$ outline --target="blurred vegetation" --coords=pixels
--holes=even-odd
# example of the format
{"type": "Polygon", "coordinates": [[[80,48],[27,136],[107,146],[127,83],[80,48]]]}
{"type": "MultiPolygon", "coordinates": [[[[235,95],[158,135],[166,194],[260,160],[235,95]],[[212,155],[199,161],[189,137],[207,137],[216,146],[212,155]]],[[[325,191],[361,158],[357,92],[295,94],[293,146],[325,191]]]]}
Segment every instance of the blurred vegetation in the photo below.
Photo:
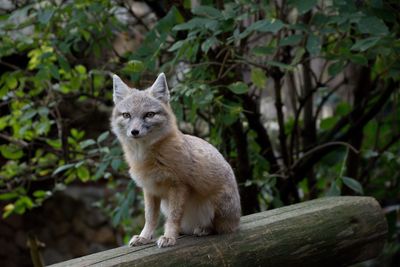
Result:
{"type": "MultiPolygon", "coordinates": [[[[128,175],[120,147],[108,130],[108,117],[112,106],[111,73],[117,73],[137,88],[146,88],[158,72],[164,71],[171,80],[173,106],[183,131],[203,137],[217,146],[234,167],[241,193],[243,210],[245,214],[320,197],[359,194],[374,196],[385,206],[400,205],[400,107],[399,102],[400,52],[399,3],[395,0],[352,1],[348,0],[319,1],[315,0],[265,1],[204,1],[192,7],[190,1],[177,1],[173,7],[169,2],[146,1],[151,13],[138,16],[129,5],[130,1],[22,1],[11,9],[1,11],[0,20],[0,163],[0,200],[4,201],[3,217],[32,211],[58,190],[63,190],[71,183],[105,183],[119,193],[99,204],[111,215],[114,225],[122,225],[130,232],[132,213],[140,213],[137,191],[132,181],[125,191],[128,175]],[[132,47],[122,52],[115,47],[121,36],[133,41],[132,47]]],[[[399,239],[395,213],[389,213],[390,240],[399,239]]],[[[400,248],[393,242],[392,252],[400,248]]]]}

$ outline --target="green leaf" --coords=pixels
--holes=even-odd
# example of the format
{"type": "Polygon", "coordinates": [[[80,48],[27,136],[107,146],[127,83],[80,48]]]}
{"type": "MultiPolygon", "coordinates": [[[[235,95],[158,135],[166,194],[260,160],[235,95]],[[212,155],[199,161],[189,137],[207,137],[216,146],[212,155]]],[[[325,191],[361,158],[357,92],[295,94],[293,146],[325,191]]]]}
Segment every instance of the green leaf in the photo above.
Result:
{"type": "Polygon", "coordinates": [[[329,75],[334,76],[338,75],[344,68],[345,67],[345,63],[342,61],[338,61],[332,64],[328,67],[328,71],[329,75]]]}
{"type": "Polygon", "coordinates": [[[120,167],[122,164],[122,160],[118,158],[116,158],[112,160],[111,165],[112,169],[116,171],[118,171],[120,167]]]}
{"type": "Polygon", "coordinates": [[[0,200],[10,200],[18,197],[18,194],[15,192],[10,192],[8,193],[0,194],[0,200]]]}
{"type": "Polygon", "coordinates": [[[257,29],[257,31],[264,32],[269,32],[276,33],[284,27],[286,25],[280,20],[273,19],[267,23],[262,27],[257,29]]]}
{"type": "Polygon", "coordinates": [[[255,55],[259,55],[263,56],[264,55],[268,55],[273,54],[276,50],[276,48],[263,46],[264,47],[254,47],[251,52],[255,55]]]}
{"type": "Polygon", "coordinates": [[[61,140],[60,139],[56,139],[50,140],[52,139],[47,139],[46,142],[48,144],[52,147],[56,149],[60,149],[62,144],[61,140]]]}
{"type": "Polygon", "coordinates": [[[46,9],[44,10],[40,10],[38,13],[38,21],[42,24],[47,24],[50,20],[54,13],[54,9],[46,9]]]}
{"type": "Polygon", "coordinates": [[[214,18],[218,18],[222,17],[222,16],[221,12],[217,9],[213,7],[209,6],[197,6],[192,9],[192,13],[196,15],[204,16],[214,18]]]}
{"type": "Polygon", "coordinates": [[[370,37],[365,39],[359,40],[357,40],[355,44],[351,47],[351,50],[358,50],[362,52],[367,50],[372,47],[378,42],[380,38],[378,37],[370,37]]]}
{"type": "Polygon", "coordinates": [[[378,17],[371,16],[367,16],[369,17],[362,17],[358,23],[358,27],[361,33],[367,33],[373,35],[384,35],[389,34],[389,32],[388,28],[382,20],[377,18],[378,17]]]}
{"type": "Polygon", "coordinates": [[[15,76],[13,75],[8,75],[8,77],[7,77],[5,82],[8,88],[11,89],[15,89],[17,87],[18,83],[18,82],[15,76]]]}
{"type": "Polygon", "coordinates": [[[24,111],[24,112],[20,119],[21,119],[22,122],[24,122],[31,119],[37,114],[37,110],[33,109],[28,109],[30,110],[24,111]]]}
{"type": "Polygon", "coordinates": [[[293,67],[290,65],[276,61],[270,60],[266,62],[266,64],[271,66],[278,67],[284,70],[293,70],[293,67]]]}
{"type": "Polygon", "coordinates": [[[74,128],[71,129],[71,134],[73,138],[74,136],[74,139],[78,140],[82,138],[84,138],[82,137],[86,134],[85,133],[84,131],[80,131],[74,128]]]}
{"type": "Polygon", "coordinates": [[[0,85],[0,99],[1,99],[6,95],[8,94],[9,90],[7,86],[3,86],[1,87],[0,85]]]}
{"type": "Polygon", "coordinates": [[[257,21],[246,28],[243,32],[238,35],[238,39],[241,39],[246,37],[254,31],[263,32],[269,32],[276,33],[284,27],[285,25],[282,21],[274,19],[270,20],[261,20],[257,21]]]}
{"type": "Polygon", "coordinates": [[[81,181],[86,182],[90,179],[90,173],[87,167],[82,165],[78,168],[77,169],[77,174],[81,181]]]}
{"type": "Polygon", "coordinates": [[[363,191],[362,185],[356,180],[352,178],[348,177],[342,177],[342,180],[345,185],[354,191],[360,194],[364,194],[363,191]]]}
{"type": "Polygon", "coordinates": [[[76,165],[72,163],[70,164],[66,164],[58,167],[53,173],[53,175],[55,175],[59,173],[69,169],[75,166],[76,165]]]}
{"type": "Polygon", "coordinates": [[[4,158],[14,160],[20,159],[24,154],[21,148],[13,144],[8,144],[10,145],[1,145],[0,147],[0,151],[4,158]]]}
{"type": "Polygon", "coordinates": [[[85,140],[79,143],[81,148],[83,149],[89,146],[96,144],[96,142],[92,139],[88,139],[86,140],[85,140]]]}
{"type": "Polygon", "coordinates": [[[364,55],[360,54],[353,54],[349,56],[350,61],[351,61],[356,64],[365,66],[368,65],[368,61],[366,57],[364,55]]]}
{"type": "Polygon", "coordinates": [[[79,168],[81,166],[85,163],[85,160],[82,160],[80,161],[75,164],[75,168],[79,168]]]}
{"type": "Polygon", "coordinates": [[[145,66],[142,61],[136,60],[131,60],[126,63],[124,68],[123,69],[124,72],[128,74],[132,73],[141,72],[145,69],[145,66]]]}
{"type": "Polygon", "coordinates": [[[342,102],[338,104],[337,104],[335,112],[335,115],[341,116],[345,116],[346,115],[352,110],[352,106],[348,103],[346,102],[342,102]]]}
{"type": "Polygon", "coordinates": [[[296,65],[302,60],[303,56],[305,53],[305,49],[302,47],[298,47],[300,48],[296,49],[295,55],[291,63],[291,66],[295,66],[296,65]]]}
{"type": "Polygon", "coordinates": [[[303,37],[303,35],[299,34],[295,34],[284,38],[279,42],[279,46],[294,46],[299,44],[303,37]]]}
{"type": "Polygon", "coordinates": [[[210,48],[214,45],[218,44],[219,43],[218,39],[214,36],[212,36],[202,43],[201,48],[204,53],[207,53],[210,48]]]}
{"type": "Polygon", "coordinates": [[[318,55],[321,49],[321,42],[320,37],[319,37],[315,35],[309,35],[307,39],[306,48],[308,52],[312,55],[318,55]]]}
{"type": "Polygon", "coordinates": [[[253,31],[251,30],[262,32],[269,32],[276,33],[284,27],[284,23],[280,20],[274,19],[270,20],[260,20],[250,25],[248,28],[249,31],[253,31]]]}
{"type": "Polygon", "coordinates": [[[39,108],[38,111],[39,115],[43,117],[47,116],[49,114],[50,110],[46,107],[43,106],[39,108]]]}
{"type": "Polygon", "coordinates": [[[71,68],[69,62],[63,57],[65,56],[58,56],[58,62],[61,68],[66,72],[70,72],[71,70],[71,68]]]}
{"type": "Polygon", "coordinates": [[[337,122],[338,121],[338,117],[327,117],[329,118],[322,119],[320,125],[321,130],[328,130],[332,128],[337,122]]]}
{"type": "Polygon", "coordinates": [[[76,67],[75,65],[75,69],[79,74],[83,75],[87,73],[87,71],[85,67],[86,66],[81,65],[77,65],[76,67]]]}
{"type": "Polygon", "coordinates": [[[15,203],[15,205],[14,212],[18,214],[23,214],[26,210],[27,209],[32,209],[34,205],[34,204],[30,198],[26,196],[21,196],[15,203]]]}
{"type": "Polygon", "coordinates": [[[13,203],[11,203],[7,204],[4,208],[4,212],[5,211],[2,216],[3,218],[7,218],[9,216],[14,212],[15,206],[13,203]]]}
{"type": "Polygon", "coordinates": [[[249,89],[247,85],[243,82],[236,82],[228,86],[229,90],[236,94],[243,94],[247,93],[249,89]]]}
{"type": "Polygon", "coordinates": [[[46,120],[42,121],[37,124],[36,123],[35,129],[38,135],[42,135],[48,133],[49,129],[50,131],[50,125],[51,127],[50,121],[46,120]]]}
{"type": "Polygon", "coordinates": [[[47,197],[51,195],[51,192],[49,191],[40,190],[36,190],[33,194],[33,196],[35,196],[37,198],[43,198],[47,197]]]}
{"type": "Polygon", "coordinates": [[[48,64],[49,70],[52,77],[58,80],[60,79],[60,76],[58,68],[53,64],[48,64]]]}
{"type": "Polygon", "coordinates": [[[105,171],[107,168],[109,164],[109,162],[107,161],[103,162],[102,162],[97,169],[97,170],[94,176],[94,180],[97,180],[103,176],[105,171]]]}
{"type": "Polygon", "coordinates": [[[176,50],[180,49],[185,42],[184,40],[180,40],[176,42],[167,50],[170,52],[172,52],[176,50]]]}
{"type": "Polygon", "coordinates": [[[77,177],[75,174],[76,173],[70,173],[63,182],[66,184],[69,184],[73,182],[77,177]]]}
{"type": "Polygon", "coordinates": [[[339,196],[341,195],[341,191],[339,187],[338,186],[336,181],[333,181],[331,184],[330,188],[326,193],[325,195],[328,196],[339,196]]]}
{"type": "Polygon", "coordinates": [[[251,80],[254,85],[255,85],[259,88],[263,89],[266,85],[267,78],[263,70],[259,68],[252,68],[251,71],[251,80]]]}
{"type": "Polygon", "coordinates": [[[312,9],[317,4],[317,0],[290,0],[289,3],[293,5],[293,6],[297,8],[300,14],[303,14],[312,9]]]}
{"type": "Polygon", "coordinates": [[[110,133],[109,131],[105,131],[107,132],[103,132],[97,139],[97,143],[100,143],[107,139],[110,133]]]}
{"type": "Polygon", "coordinates": [[[218,25],[218,21],[213,19],[203,18],[196,17],[185,23],[177,25],[171,29],[174,31],[191,30],[198,28],[199,29],[203,29],[216,30],[216,29],[218,25]]]}
{"type": "Polygon", "coordinates": [[[119,204],[119,207],[114,210],[113,214],[112,223],[114,226],[118,225],[121,221],[129,216],[129,207],[131,207],[133,203],[134,199],[135,190],[129,188],[131,188],[131,182],[128,186],[127,195],[126,197],[122,198],[122,200],[119,204]]]}
{"type": "Polygon", "coordinates": [[[121,220],[122,214],[122,212],[121,207],[117,207],[113,212],[112,219],[111,221],[113,226],[115,227],[119,225],[121,220]]]}

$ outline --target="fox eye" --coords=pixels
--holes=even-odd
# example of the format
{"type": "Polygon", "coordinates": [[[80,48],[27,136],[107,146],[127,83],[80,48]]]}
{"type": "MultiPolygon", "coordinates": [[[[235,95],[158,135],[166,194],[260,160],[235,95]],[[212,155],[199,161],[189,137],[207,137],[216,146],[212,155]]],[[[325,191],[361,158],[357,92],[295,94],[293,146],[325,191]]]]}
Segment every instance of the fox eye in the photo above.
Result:
{"type": "Polygon", "coordinates": [[[129,113],[125,112],[126,113],[122,113],[123,118],[127,119],[132,117],[131,116],[129,113]]]}
{"type": "Polygon", "coordinates": [[[155,112],[149,112],[147,113],[146,113],[144,117],[147,118],[151,118],[155,116],[155,112]]]}

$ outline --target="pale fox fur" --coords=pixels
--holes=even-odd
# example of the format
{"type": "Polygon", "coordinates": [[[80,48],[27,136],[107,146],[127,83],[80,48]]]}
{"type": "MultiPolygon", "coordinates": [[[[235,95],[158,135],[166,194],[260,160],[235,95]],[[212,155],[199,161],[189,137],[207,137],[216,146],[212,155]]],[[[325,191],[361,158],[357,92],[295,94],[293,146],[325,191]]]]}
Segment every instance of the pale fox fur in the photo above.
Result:
{"type": "Polygon", "coordinates": [[[211,144],[197,137],[184,134],[178,130],[175,117],[169,105],[169,92],[165,76],[162,72],[151,87],[145,90],[130,89],[118,76],[113,75],[115,105],[111,121],[113,131],[117,136],[123,148],[125,157],[130,169],[130,173],[137,185],[143,188],[145,208],[145,225],[140,235],[133,236],[129,243],[130,247],[151,242],[158,220],[160,208],[166,218],[164,235],[158,239],[157,246],[162,247],[174,245],[179,234],[207,235],[211,233],[231,233],[238,229],[241,210],[238,189],[234,174],[231,167],[219,152],[211,144]]]}

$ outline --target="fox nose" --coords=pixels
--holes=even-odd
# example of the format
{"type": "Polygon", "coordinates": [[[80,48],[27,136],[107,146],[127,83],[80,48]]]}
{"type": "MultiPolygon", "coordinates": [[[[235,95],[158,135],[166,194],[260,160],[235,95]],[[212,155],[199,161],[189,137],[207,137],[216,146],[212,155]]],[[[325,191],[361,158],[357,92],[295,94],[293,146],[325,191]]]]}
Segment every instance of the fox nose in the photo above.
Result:
{"type": "Polygon", "coordinates": [[[131,131],[131,133],[133,136],[137,136],[139,134],[139,130],[134,129],[134,130],[131,131]]]}

